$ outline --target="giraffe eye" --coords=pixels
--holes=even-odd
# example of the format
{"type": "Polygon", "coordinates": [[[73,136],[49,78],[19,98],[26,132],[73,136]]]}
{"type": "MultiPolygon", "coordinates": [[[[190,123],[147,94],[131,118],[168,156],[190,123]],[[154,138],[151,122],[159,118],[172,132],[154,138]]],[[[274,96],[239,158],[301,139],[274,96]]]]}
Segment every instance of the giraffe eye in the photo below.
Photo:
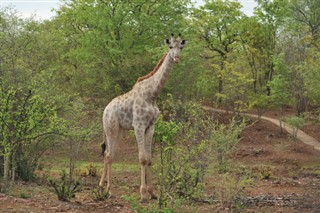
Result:
{"type": "Polygon", "coordinates": [[[172,47],[174,46],[169,46],[170,49],[174,48],[172,47]]]}

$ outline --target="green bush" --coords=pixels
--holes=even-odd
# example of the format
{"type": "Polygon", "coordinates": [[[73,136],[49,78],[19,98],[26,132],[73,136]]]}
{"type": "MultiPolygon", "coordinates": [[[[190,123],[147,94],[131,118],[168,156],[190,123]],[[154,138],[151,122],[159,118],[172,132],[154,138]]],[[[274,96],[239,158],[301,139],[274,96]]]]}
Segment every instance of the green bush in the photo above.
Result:
{"type": "Polygon", "coordinates": [[[298,129],[302,128],[305,124],[305,119],[302,117],[294,116],[290,116],[285,119],[288,124],[292,127],[292,134],[295,141],[297,137],[297,135],[298,129]]]}
{"type": "Polygon", "coordinates": [[[157,176],[160,194],[158,201],[159,209],[166,209],[164,208],[174,209],[178,208],[177,203],[182,204],[187,201],[201,200],[203,196],[204,178],[208,171],[208,167],[214,156],[218,159],[218,169],[220,173],[225,173],[229,168],[230,155],[234,148],[241,138],[239,136],[246,123],[242,122],[238,123],[234,118],[229,125],[220,125],[215,122],[212,117],[203,110],[200,104],[193,102],[185,102],[177,101],[175,104],[171,96],[165,100],[162,111],[166,112],[164,116],[158,119],[154,136],[155,147],[159,149],[155,152],[159,154],[158,159],[153,161],[157,163],[153,167],[157,176]]]}
{"type": "Polygon", "coordinates": [[[166,121],[161,116],[157,121],[154,139],[157,148],[158,146],[159,159],[155,160],[156,164],[154,166],[157,175],[158,183],[160,189],[159,204],[159,209],[170,208],[179,201],[183,203],[183,200],[196,200],[202,195],[203,181],[208,165],[209,156],[207,146],[209,135],[209,124],[211,123],[199,104],[192,102],[185,103],[179,102],[173,105],[169,97],[164,105],[166,108],[166,121]]]}
{"type": "Polygon", "coordinates": [[[33,156],[29,156],[29,158],[21,154],[22,155],[17,155],[17,173],[20,178],[25,181],[28,181],[34,178],[34,172],[37,166],[35,161],[36,161],[33,156]]]}
{"type": "Polygon", "coordinates": [[[77,181],[71,179],[68,175],[65,170],[62,170],[60,180],[49,179],[49,185],[54,189],[53,191],[57,196],[59,200],[64,201],[70,201],[70,199],[74,198],[76,193],[81,191],[80,183],[77,181]]]}
{"type": "Polygon", "coordinates": [[[234,150],[235,146],[240,140],[240,134],[244,127],[245,127],[245,123],[243,120],[240,124],[234,119],[232,119],[230,124],[226,125],[222,124],[218,125],[216,125],[211,134],[210,139],[211,148],[212,148],[216,155],[217,160],[218,164],[218,169],[220,173],[224,173],[228,171],[229,163],[232,151],[234,150]]]}
{"type": "Polygon", "coordinates": [[[223,174],[219,174],[219,180],[213,183],[215,187],[214,196],[217,201],[225,208],[230,208],[234,207],[239,206],[239,205],[238,201],[241,200],[241,196],[242,198],[244,192],[244,188],[252,183],[252,179],[250,177],[246,176],[238,176],[232,173],[227,173],[223,174]]]}
{"type": "Polygon", "coordinates": [[[30,198],[30,194],[29,196],[25,191],[21,191],[20,194],[20,198],[26,199],[30,198]]]}
{"type": "Polygon", "coordinates": [[[109,191],[105,191],[103,188],[99,187],[95,189],[93,189],[92,194],[92,196],[93,200],[98,201],[102,201],[107,199],[111,196],[110,195],[109,191]]]}
{"type": "Polygon", "coordinates": [[[91,163],[86,167],[87,171],[87,175],[92,177],[96,177],[98,172],[98,170],[97,166],[92,163],[91,163]]]}
{"type": "Polygon", "coordinates": [[[307,112],[305,112],[303,116],[304,116],[305,119],[309,121],[313,124],[319,124],[320,122],[320,109],[314,109],[314,110],[307,112]]]}
{"type": "Polygon", "coordinates": [[[257,166],[253,168],[252,167],[253,176],[254,176],[259,179],[266,180],[271,178],[272,176],[272,167],[268,165],[259,165],[257,166]]]}

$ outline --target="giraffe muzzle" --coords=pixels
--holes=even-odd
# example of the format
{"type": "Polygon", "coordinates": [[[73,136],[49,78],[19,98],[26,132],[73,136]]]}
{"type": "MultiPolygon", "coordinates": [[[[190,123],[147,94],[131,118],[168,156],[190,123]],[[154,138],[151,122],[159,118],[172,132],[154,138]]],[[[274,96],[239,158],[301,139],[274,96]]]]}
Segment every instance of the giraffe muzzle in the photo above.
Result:
{"type": "Polygon", "coordinates": [[[173,59],[175,63],[179,63],[180,59],[179,57],[174,57],[173,59]]]}

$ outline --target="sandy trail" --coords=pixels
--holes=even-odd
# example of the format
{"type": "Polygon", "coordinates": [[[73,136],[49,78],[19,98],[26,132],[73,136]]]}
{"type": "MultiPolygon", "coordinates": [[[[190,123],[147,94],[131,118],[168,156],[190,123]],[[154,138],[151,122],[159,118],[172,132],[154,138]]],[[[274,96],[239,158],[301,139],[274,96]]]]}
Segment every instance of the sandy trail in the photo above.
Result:
{"type": "MultiPolygon", "coordinates": [[[[320,142],[314,138],[302,131],[303,130],[298,129],[297,132],[297,139],[301,141],[306,144],[313,146],[316,150],[320,151],[320,142]]],[[[277,119],[272,118],[264,116],[261,116],[260,119],[266,120],[278,126],[280,126],[280,121],[277,119]]],[[[211,107],[205,106],[203,106],[203,109],[207,111],[218,112],[223,113],[227,113],[227,111],[226,110],[216,109],[211,107]]],[[[291,126],[286,123],[282,121],[282,126],[289,134],[293,135],[293,129],[291,126]]],[[[259,118],[258,115],[247,113],[239,113],[242,115],[255,118],[259,118]]],[[[232,113],[232,111],[228,111],[228,113],[232,113]]]]}

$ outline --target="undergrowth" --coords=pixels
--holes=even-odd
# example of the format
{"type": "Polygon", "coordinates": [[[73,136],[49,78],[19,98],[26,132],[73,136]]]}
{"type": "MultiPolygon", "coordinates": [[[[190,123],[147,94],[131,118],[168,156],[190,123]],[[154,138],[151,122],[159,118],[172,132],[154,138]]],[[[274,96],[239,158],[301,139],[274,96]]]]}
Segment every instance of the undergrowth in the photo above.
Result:
{"type": "Polygon", "coordinates": [[[50,185],[53,189],[53,192],[57,195],[58,199],[62,201],[70,201],[70,199],[74,198],[76,193],[81,191],[81,187],[80,182],[71,179],[65,170],[62,170],[61,174],[60,175],[60,179],[55,179],[51,178],[47,181],[49,181],[49,187],[50,185]]]}
{"type": "Polygon", "coordinates": [[[222,174],[222,180],[216,181],[225,188],[219,188],[219,199],[223,205],[232,205],[240,193],[240,192],[247,183],[246,179],[241,180],[235,179],[227,173],[231,170],[230,164],[232,151],[241,138],[239,136],[246,123],[235,119],[231,120],[229,125],[225,125],[217,124],[211,116],[204,111],[198,103],[192,102],[185,103],[179,102],[174,104],[170,95],[163,105],[164,116],[160,117],[157,122],[154,140],[158,155],[153,168],[157,177],[160,194],[158,201],[158,209],[175,209],[176,204],[203,200],[204,179],[208,172],[208,168],[209,164],[217,160],[218,164],[215,168],[217,172],[222,174]]]}

